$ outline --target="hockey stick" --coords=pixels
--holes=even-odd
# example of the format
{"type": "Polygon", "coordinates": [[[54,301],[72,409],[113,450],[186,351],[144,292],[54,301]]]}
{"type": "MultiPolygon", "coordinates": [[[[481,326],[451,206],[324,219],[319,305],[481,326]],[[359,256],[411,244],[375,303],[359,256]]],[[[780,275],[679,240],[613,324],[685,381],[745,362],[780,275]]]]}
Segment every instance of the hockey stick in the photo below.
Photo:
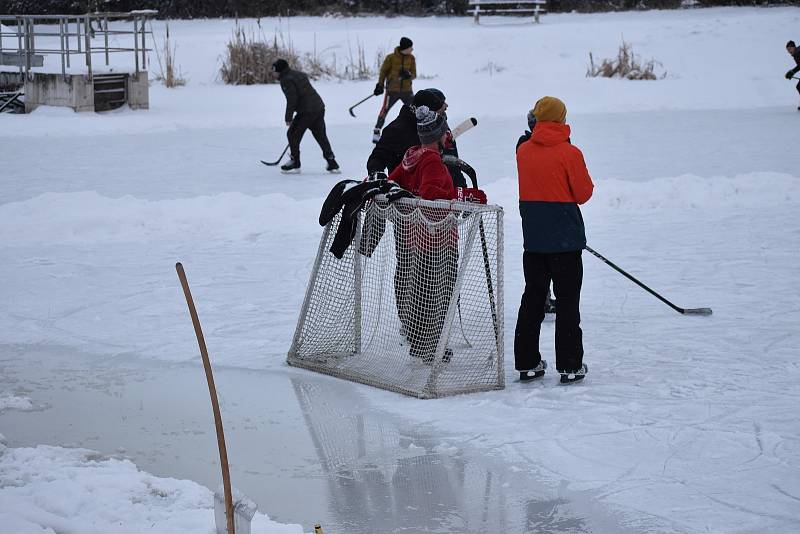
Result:
{"type": "Polygon", "coordinates": [[[587,245],[585,249],[589,252],[639,286],[666,304],[679,313],[686,315],[711,315],[713,311],[709,308],[682,308],[677,306],[657,293],[625,271],[587,245]]]}
{"type": "MultiPolygon", "coordinates": [[[[490,303],[490,307],[493,323],[493,327],[496,343],[499,339],[499,335],[497,320],[497,316],[491,272],[491,265],[489,259],[484,224],[483,225],[482,215],[478,212],[479,222],[479,228],[486,280],[490,303]]],[[[468,164],[459,158],[452,156],[446,156],[447,160],[445,163],[451,163],[459,167],[464,173],[468,175],[474,188],[478,189],[477,175],[475,170],[468,164]]]]}
{"type": "Polygon", "coordinates": [[[451,130],[452,135],[454,139],[458,137],[463,134],[477,125],[477,118],[471,117],[459,124],[451,130]]]}
{"type": "Polygon", "coordinates": [[[276,161],[272,162],[267,162],[263,160],[259,160],[265,165],[270,166],[274,166],[279,164],[283,157],[289,149],[289,145],[287,143],[287,145],[276,161]]]}
{"type": "Polygon", "coordinates": [[[361,100],[352,106],[348,109],[349,113],[352,117],[356,117],[356,116],[353,111],[356,107],[368,100],[374,96],[378,96],[376,95],[372,94],[361,100]]]}
{"type": "Polygon", "coordinates": [[[212,370],[198,315],[195,307],[183,266],[179,261],[175,267],[183,289],[198,342],[209,389],[215,423],[223,481],[226,510],[227,534],[234,534],[234,511],[227,454],[221,416],[212,370]]]}

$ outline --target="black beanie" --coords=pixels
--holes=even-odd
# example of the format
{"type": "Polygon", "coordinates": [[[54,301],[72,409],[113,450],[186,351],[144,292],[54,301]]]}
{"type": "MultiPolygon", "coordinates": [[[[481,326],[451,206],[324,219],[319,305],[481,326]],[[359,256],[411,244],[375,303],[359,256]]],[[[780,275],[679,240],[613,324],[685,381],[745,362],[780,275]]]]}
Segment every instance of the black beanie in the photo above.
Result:
{"type": "Polygon", "coordinates": [[[793,40],[789,40],[786,46],[787,47],[796,47],[795,42],[793,40]]]}
{"type": "Polygon", "coordinates": [[[406,37],[402,37],[400,40],[399,47],[400,50],[404,50],[412,47],[413,43],[410,39],[406,37]]]}
{"type": "Polygon", "coordinates": [[[413,105],[417,107],[421,106],[425,106],[434,111],[439,111],[445,103],[445,95],[437,89],[431,88],[419,90],[413,98],[413,105]]]}
{"type": "Polygon", "coordinates": [[[288,69],[289,67],[288,62],[284,59],[277,59],[272,65],[272,70],[278,73],[280,73],[288,69]]]}

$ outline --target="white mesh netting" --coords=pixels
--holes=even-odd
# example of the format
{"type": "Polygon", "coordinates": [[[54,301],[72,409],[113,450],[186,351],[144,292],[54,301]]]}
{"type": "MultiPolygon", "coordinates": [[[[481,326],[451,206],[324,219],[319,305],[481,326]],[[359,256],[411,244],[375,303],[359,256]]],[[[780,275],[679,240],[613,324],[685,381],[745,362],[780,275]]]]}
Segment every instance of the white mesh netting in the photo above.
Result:
{"type": "Polygon", "coordinates": [[[378,197],[362,209],[354,241],[340,260],[329,252],[341,214],[325,227],[288,359],[289,364],[421,398],[433,398],[456,394],[504,388],[503,346],[502,207],[488,205],[403,198],[391,204],[378,197]]]}

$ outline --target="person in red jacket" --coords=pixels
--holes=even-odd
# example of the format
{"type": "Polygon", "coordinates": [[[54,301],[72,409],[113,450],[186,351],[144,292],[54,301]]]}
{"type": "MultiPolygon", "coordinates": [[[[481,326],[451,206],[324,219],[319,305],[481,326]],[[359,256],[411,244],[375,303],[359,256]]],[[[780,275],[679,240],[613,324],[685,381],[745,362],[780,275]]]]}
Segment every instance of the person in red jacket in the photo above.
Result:
{"type": "Polygon", "coordinates": [[[584,379],[588,369],[583,362],[584,353],[579,308],[583,271],[581,253],[586,244],[585,229],[579,205],[588,201],[593,191],[593,185],[580,150],[569,142],[570,128],[565,122],[566,108],[561,100],[548,96],[539,100],[532,111],[536,119],[536,126],[530,138],[519,145],[516,156],[518,172],[520,204],[524,241],[523,263],[525,284],[515,331],[515,369],[520,372],[520,381],[527,381],[544,375],[546,366],[539,349],[540,326],[545,314],[543,307],[551,279],[557,302],[555,333],[556,367],[564,384],[584,379]]]}
{"type": "MultiPolygon", "coordinates": [[[[397,218],[394,225],[402,225],[395,234],[403,237],[397,240],[397,265],[395,271],[395,294],[400,321],[406,337],[411,346],[410,355],[431,364],[443,328],[447,310],[456,280],[458,260],[457,218],[451,218],[450,223],[432,227],[424,222],[413,223],[409,218],[397,218]]],[[[441,157],[441,151],[445,144],[449,128],[445,118],[425,106],[418,106],[415,111],[420,145],[408,148],[401,163],[387,177],[416,196],[426,200],[470,200],[486,204],[486,197],[482,190],[455,187],[451,176],[441,157]]],[[[425,207],[419,209],[426,220],[436,222],[446,219],[453,210],[445,207],[425,207]]],[[[449,362],[452,352],[448,347],[443,357],[444,362],[449,362]]]]}

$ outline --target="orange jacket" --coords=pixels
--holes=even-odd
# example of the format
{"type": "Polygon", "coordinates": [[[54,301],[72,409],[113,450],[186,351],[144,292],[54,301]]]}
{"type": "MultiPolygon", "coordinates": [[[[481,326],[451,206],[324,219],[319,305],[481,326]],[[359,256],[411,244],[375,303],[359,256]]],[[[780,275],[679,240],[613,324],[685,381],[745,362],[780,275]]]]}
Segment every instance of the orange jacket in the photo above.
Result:
{"type": "Polygon", "coordinates": [[[523,228],[525,251],[548,253],[582,250],[586,244],[584,224],[578,205],[587,202],[593,193],[593,185],[580,150],[569,143],[570,129],[568,125],[554,122],[538,122],[530,139],[520,144],[517,150],[517,163],[519,184],[520,206],[523,228]]]}

